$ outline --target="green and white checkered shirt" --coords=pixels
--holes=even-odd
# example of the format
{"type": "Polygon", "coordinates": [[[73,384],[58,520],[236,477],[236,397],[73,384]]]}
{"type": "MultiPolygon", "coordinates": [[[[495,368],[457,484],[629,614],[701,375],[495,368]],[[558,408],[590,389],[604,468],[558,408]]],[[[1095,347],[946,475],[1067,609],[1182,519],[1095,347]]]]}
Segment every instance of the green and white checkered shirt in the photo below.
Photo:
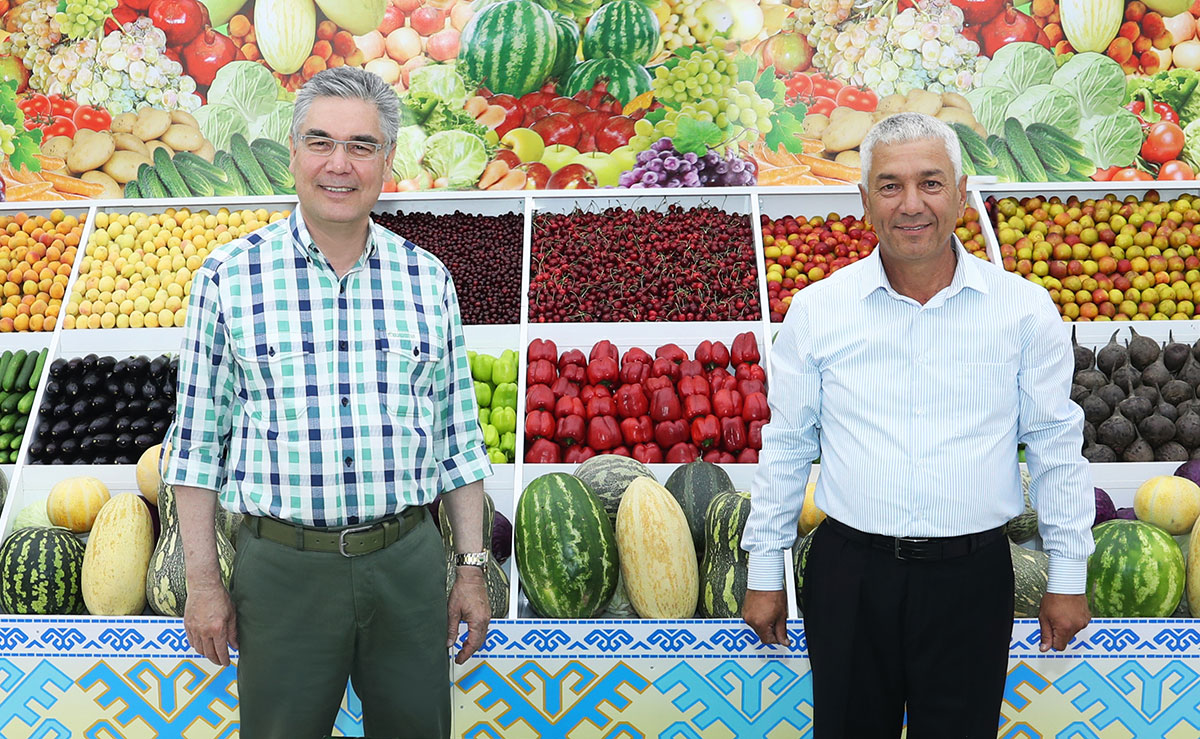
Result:
{"type": "Polygon", "coordinates": [[[372,222],[367,246],[358,263],[341,279],[314,244],[298,212],[213,251],[194,276],[179,367],[176,419],[168,436],[172,451],[164,478],[167,483],[217,490],[226,509],[327,528],[361,523],[432,501],[439,492],[455,489],[492,474],[482,439],[456,293],[448,270],[432,255],[372,222]]]}

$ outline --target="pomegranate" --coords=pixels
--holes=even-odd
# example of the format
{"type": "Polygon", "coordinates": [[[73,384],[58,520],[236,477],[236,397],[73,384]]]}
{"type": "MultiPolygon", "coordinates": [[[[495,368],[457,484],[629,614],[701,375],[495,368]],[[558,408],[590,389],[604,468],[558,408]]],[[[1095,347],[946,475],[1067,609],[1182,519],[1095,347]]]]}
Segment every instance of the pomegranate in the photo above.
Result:
{"type": "Polygon", "coordinates": [[[211,84],[218,70],[236,59],[238,47],[229,37],[214,30],[209,25],[183,49],[182,59],[186,72],[201,86],[207,86],[211,84]]]}
{"type": "Polygon", "coordinates": [[[164,31],[167,38],[167,46],[178,48],[185,46],[200,33],[209,22],[208,9],[197,0],[154,0],[149,5],[148,14],[155,26],[164,31]]]}
{"type": "Polygon", "coordinates": [[[963,11],[965,23],[969,25],[984,25],[1000,14],[1004,9],[1004,0],[952,0],[952,3],[963,11]]]}
{"type": "Polygon", "coordinates": [[[1015,9],[1010,0],[1006,0],[1003,10],[980,30],[979,39],[983,55],[990,57],[1003,46],[1013,42],[1025,41],[1038,43],[1050,48],[1049,39],[1031,16],[1015,9]]]}

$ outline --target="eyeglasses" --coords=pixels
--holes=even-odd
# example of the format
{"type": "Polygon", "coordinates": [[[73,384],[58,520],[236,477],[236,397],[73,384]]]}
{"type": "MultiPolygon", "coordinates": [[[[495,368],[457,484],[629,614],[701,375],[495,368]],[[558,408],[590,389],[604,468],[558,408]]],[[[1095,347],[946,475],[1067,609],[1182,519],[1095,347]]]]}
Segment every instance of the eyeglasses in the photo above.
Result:
{"type": "Polygon", "coordinates": [[[339,144],[343,146],[348,156],[353,159],[360,160],[369,160],[375,158],[383,148],[384,144],[361,140],[339,140],[317,135],[306,134],[301,136],[300,139],[306,151],[314,155],[326,157],[332,155],[339,144]]]}

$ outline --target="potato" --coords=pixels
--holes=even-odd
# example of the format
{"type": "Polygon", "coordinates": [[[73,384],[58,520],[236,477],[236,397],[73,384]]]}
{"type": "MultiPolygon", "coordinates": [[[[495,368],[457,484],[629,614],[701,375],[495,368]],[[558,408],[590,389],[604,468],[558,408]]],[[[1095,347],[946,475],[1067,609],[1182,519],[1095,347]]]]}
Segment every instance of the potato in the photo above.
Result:
{"type": "Polygon", "coordinates": [[[41,147],[41,151],[44,155],[56,158],[64,158],[73,145],[73,140],[70,136],[61,135],[52,137],[42,143],[41,147]]]}
{"type": "Polygon", "coordinates": [[[173,155],[174,151],[171,147],[159,140],[154,140],[152,141],[146,142],[150,155],[151,160],[153,154],[156,149],[161,148],[165,149],[169,155],[173,155]]]}
{"type": "Polygon", "coordinates": [[[915,112],[935,116],[943,106],[940,95],[918,88],[914,88],[906,95],[904,109],[908,112],[915,112]]]}
{"type": "Polygon", "coordinates": [[[167,130],[161,135],[160,140],[176,151],[194,151],[202,146],[205,140],[198,128],[176,123],[169,126],[167,130]]]}
{"type": "Polygon", "coordinates": [[[177,109],[170,113],[172,123],[186,125],[199,130],[199,123],[191,114],[183,110],[177,109]]]}
{"type": "Polygon", "coordinates": [[[117,150],[133,151],[141,154],[149,158],[152,152],[142,140],[130,133],[115,133],[113,136],[117,150]]]}
{"type": "Polygon", "coordinates": [[[874,123],[871,113],[853,110],[839,114],[835,111],[836,117],[831,117],[831,123],[824,133],[821,138],[825,146],[826,153],[836,153],[856,148],[860,145],[874,123]]]}
{"type": "Polygon", "coordinates": [[[905,97],[896,93],[886,96],[880,100],[877,106],[876,112],[882,114],[882,118],[905,111],[905,97]]]}
{"type": "Polygon", "coordinates": [[[132,133],[133,127],[137,120],[137,114],[130,112],[126,112],[113,117],[110,128],[113,133],[132,133]]]}
{"type": "Polygon", "coordinates": [[[124,197],[124,189],[119,183],[107,174],[99,170],[82,173],[79,178],[87,182],[97,183],[103,185],[105,189],[98,197],[104,199],[119,199],[124,197]]]}
{"type": "Polygon", "coordinates": [[[960,123],[970,128],[974,127],[978,123],[971,113],[958,107],[943,107],[935,117],[949,124],[955,122],[960,123]]]}
{"type": "Polygon", "coordinates": [[[97,169],[104,165],[115,152],[115,143],[112,136],[105,132],[93,132],[82,128],[76,135],[72,146],[66,156],[67,169],[76,174],[97,169]]]}
{"type": "Polygon", "coordinates": [[[813,138],[819,138],[830,124],[830,118],[822,114],[809,114],[804,117],[802,124],[803,136],[813,138]]]}
{"type": "Polygon", "coordinates": [[[203,145],[198,149],[194,153],[209,162],[212,163],[215,157],[215,148],[211,142],[205,139],[203,145]]]}
{"type": "Polygon", "coordinates": [[[108,175],[118,183],[123,185],[136,178],[141,164],[153,164],[150,159],[139,153],[130,151],[115,151],[102,168],[103,172],[108,175]]]}
{"type": "Polygon", "coordinates": [[[132,133],[145,142],[157,139],[163,135],[171,125],[170,113],[166,111],[148,107],[144,107],[138,113],[136,122],[133,126],[132,133]]]}
{"type": "Polygon", "coordinates": [[[960,108],[969,112],[973,112],[973,109],[969,101],[963,96],[954,92],[943,92],[942,99],[943,106],[947,106],[951,107],[960,108]]]}
{"type": "Polygon", "coordinates": [[[847,150],[838,153],[834,160],[836,162],[851,167],[861,167],[861,160],[860,153],[856,150],[847,150]]]}

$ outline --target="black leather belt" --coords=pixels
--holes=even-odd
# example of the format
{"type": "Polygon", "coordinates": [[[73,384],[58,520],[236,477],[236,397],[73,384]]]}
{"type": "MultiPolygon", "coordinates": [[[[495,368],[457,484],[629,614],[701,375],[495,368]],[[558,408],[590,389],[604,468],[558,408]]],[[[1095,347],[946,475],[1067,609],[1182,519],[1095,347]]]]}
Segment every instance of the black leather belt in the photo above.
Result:
{"type": "Polygon", "coordinates": [[[848,540],[890,553],[900,560],[927,561],[943,560],[967,555],[1004,537],[1004,527],[1000,526],[986,531],[953,537],[914,538],[894,537],[863,532],[831,518],[826,518],[823,523],[829,525],[831,529],[848,540]]]}
{"type": "Polygon", "coordinates": [[[346,557],[360,556],[386,548],[414,528],[422,519],[423,506],[410,506],[400,513],[365,524],[338,528],[318,528],[300,525],[272,518],[247,515],[243,516],[243,523],[253,535],[300,550],[342,554],[346,557]]]}

